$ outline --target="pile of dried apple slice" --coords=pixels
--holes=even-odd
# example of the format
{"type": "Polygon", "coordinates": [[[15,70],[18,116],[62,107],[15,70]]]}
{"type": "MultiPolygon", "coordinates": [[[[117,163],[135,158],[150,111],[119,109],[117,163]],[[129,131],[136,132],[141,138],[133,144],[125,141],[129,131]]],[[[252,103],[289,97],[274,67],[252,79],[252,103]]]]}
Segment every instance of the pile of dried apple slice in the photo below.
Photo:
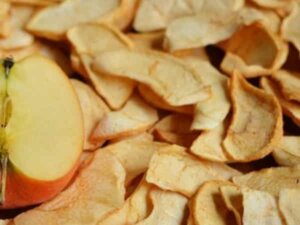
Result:
{"type": "Polygon", "coordinates": [[[7,225],[252,225],[300,225],[300,4],[299,0],[164,0],[0,0],[0,224],[7,225]]]}

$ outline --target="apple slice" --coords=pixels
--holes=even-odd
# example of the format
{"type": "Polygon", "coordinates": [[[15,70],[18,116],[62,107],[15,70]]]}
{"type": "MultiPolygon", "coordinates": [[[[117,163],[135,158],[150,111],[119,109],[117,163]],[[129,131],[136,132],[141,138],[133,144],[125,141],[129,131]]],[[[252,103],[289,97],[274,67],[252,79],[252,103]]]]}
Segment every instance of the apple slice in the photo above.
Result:
{"type": "Polygon", "coordinates": [[[71,84],[61,69],[51,61],[41,56],[31,56],[17,63],[10,59],[2,61],[0,67],[0,118],[1,126],[0,130],[1,188],[1,208],[13,208],[40,203],[53,197],[67,185],[76,169],[83,144],[83,126],[81,109],[76,95],[71,84]]]}

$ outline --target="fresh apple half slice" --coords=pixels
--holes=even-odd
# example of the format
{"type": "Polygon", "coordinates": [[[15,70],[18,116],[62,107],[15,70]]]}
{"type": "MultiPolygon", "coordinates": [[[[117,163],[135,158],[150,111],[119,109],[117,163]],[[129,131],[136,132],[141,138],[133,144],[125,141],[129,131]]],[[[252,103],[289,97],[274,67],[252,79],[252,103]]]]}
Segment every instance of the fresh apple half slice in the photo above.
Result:
{"type": "Polygon", "coordinates": [[[5,59],[0,64],[0,110],[1,130],[0,142],[1,176],[1,188],[0,199],[2,208],[14,208],[39,203],[51,198],[61,191],[69,182],[75,170],[82,149],[83,141],[83,126],[81,109],[78,100],[71,84],[66,76],[60,68],[51,61],[41,56],[31,56],[19,62],[15,63],[11,60],[5,59]]]}

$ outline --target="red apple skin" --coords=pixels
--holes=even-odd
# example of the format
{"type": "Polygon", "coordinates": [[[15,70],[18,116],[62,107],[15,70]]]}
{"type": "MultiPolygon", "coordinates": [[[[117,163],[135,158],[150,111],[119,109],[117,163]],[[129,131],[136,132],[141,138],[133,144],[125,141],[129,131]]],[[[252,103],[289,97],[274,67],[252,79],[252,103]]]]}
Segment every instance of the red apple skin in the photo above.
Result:
{"type": "Polygon", "coordinates": [[[78,168],[79,164],[79,160],[68,173],[62,177],[56,180],[52,181],[45,181],[35,180],[26,176],[22,174],[18,171],[13,169],[11,165],[9,166],[7,174],[6,187],[6,191],[5,200],[4,204],[0,206],[0,209],[10,209],[23,207],[38,204],[49,200],[54,197],[64,189],[70,182],[78,168]]]}

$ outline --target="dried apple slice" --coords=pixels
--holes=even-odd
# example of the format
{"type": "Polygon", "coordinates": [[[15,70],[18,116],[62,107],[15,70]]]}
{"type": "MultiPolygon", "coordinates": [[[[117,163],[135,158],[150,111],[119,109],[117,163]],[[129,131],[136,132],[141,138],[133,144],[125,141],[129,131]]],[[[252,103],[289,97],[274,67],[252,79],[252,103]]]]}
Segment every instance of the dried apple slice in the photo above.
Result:
{"type": "Polygon", "coordinates": [[[18,4],[22,4],[38,6],[47,6],[52,5],[63,1],[65,0],[9,0],[13,3],[18,4]]]}
{"type": "Polygon", "coordinates": [[[230,213],[230,211],[226,207],[219,190],[219,188],[225,185],[230,185],[231,183],[224,181],[208,181],[201,186],[197,192],[192,198],[189,206],[193,216],[195,224],[210,225],[208,224],[220,225],[235,224],[235,220],[230,213]]]}
{"type": "Polygon", "coordinates": [[[109,140],[122,137],[131,136],[138,133],[142,132],[146,130],[155,123],[158,119],[158,115],[156,110],[144,102],[141,98],[135,95],[130,98],[126,104],[121,110],[117,111],[110,112],[105,115],[98,124],[93,133],[91,137],[93,141],[109,140]]]}
{"type": "Polygon", "coordinates": [[[300,223],[300,197],[300,190],[298,189],[284,189],[280,191],[279,196],[279,207],[280,211],[282,214],[284,219],[288,225],[295,225],[300,223]]]}
{"type": "Polygon", "coordinates": [[[254,77],[263,75],[267,75],[279,69],[284,63],[287,57],[288,53],[288,45],[283,41],[274,33],[273,33],[260,23],[255,23],[243,27],[232,36],[229,40],[226,47],[226,54],[222,61],[221,66],[222,70],[229,74],[233,74],[234,70],[240,71],[245,77],[254,77]]]}
{"type": "Polygon", "coordinates": [[[288,116],[299,126],[300,126],[300,104],[296,102],[290,101],[289,101],[286,99],[284,97],[279,91],[280,88],[279,88],[273,80],[266,78],[261,78],[260,84],[264,90],[273,95],[277,98],[282,108],[283,113],[288,116]]]}
{"type": "Polygon", "coordinates": [[[98,142],[92,142],[90,141],[90,137],[91,133],[100,120],[102,119],[104,115],[110,111],[108,107],[106,105],[94,91],[87,85],[82,82],[78,81],[79,80],[72,79],[71,81],[79,99],[79,100],[83,114],[84,128],[85,132],[84,147],[85,150],[94,150],[98,147],[100,147],[103,143],[104,145],[104,141],[98,142]]]}
{"type": "Polygon", "coordinates": [[[283,20],[281,29],[282,35],[284,39],[290,42],[300,51],[300,38],[299,29],[300,9],[300,4],[299,2],[295,2],[293,5],[292,12],[283,20]]]}
{"type": "Polygon", "coordinates": [[[146,179],[149,183],[153,183],[163,189],[178,192],[190,198],[204,182],[210,180],[225,180],[229,179],[233,176],[239,174],[239,172],[224,164],[204,160],[200,160],[193,156],[185,152],[185,148],[180,147],[172,144],[172,146],[161,149],[155,152],[150,162],[149,168],[147,172],[146,179]]]}
{"type": "Polygon", "coordinates": [[[300,102],[300,73],[285,71],[287,70],[279,70],[273,74],[272,79],[273,79],[279,84],[281,92],[287,100],[294,100],[300,102]]]}
{"type": "Polygon", "coordinates": [[[135,178],[146,171],[149,165],[150,160],[152,156],[155,152],[161,148],[168,146],[168,144],[157,142],[155,142],[152,140],[145,139],[144,135],[137,135],[139,136],[129,138],[110,145],[104,149],[111,152],[119,159],[126,171],[126,179],[125,184],[127,185],[135,178]]]}
{"type": "Polygon", "coordinates": [[[185,64],[180,60],[167,54],[148,50],[136,50],[122,49],[124,50],[110,51],[99,54],[93,64],[93,69],[98,72],[132,79],[149,86],[155,93],[161,97],[168,103],[173,106],[178,106],[192,104],[205,99],[209,97],[208,89],[196,74],[194,70],[185,64]]]}
{"type": "Polygon", "coordinates": [[[293,167],[279,167],[264,169],[257,171],[251,172],[244,175],[233,177],[233,182],[240,186],[267,192],[275,196],[278,196],[281,189],[286,188],[300,188],[300,166],[295,166],[293,167]]]}
{"type": "Polygon", "coordinates": [[[134,192],[125,202],[121,208],[115,210],[103,219],[98,222],[97,225],[120,225],[135,224],[140,221],[147,217],[147,215],[149,215],[151,211],[151,203],[149,199],[148,201],[148,196],[150,191],[153,187],[153,185],[146,183],[148,182],[142,181],[134,192]]]}
{"type": "Polygon", "coordinates": [[[119,6],[120,1],[116,0],[107,1],[99,0],[93,0],[89,1],[89,4],[86,4],[85,0],[66,0],[59,4],[45,8],[41,10],[31,19],[27,25],[27,29],[36,35],[48,38],[48,39],[59,40],[63,39],[65,34],[67,30],[79,24],[87,22],[98,21],[104,18],[106,14],[110,12],[119,6]]]}
{"type": "Polygon", "coordinates": [[[280,217],[280,213],[277,207],[277,205],[275,197],[268,193],[260,191],[252,190],[243,190],[243,204],[244,208],[243,215],[243,224],[246,225],[260,224],[263,225],[282,225],[284,224],[281,218],[280,217]]]}
{"type": "Polygon", "coordinates": [[[226,154],[222,145],[222,143],[226,133],[226,128],[224,124],[220,124],[220,125],[213,129],[212,130],[204,131],[195,139],[190,149],[191,152],[201,158],[213,161],[220,162],[226,162],[230,161],[229,157],[226,154]]]}
{"type": "Polygon", "coordinates": [[[291,2],[291,0],[251,0],[251,1],[260,6],[263,7],[275,9],[284,7],[285,6],[291,2]]]}
{"type": "Polygon", "coordinates": [[[125,194],[124,182],[125,180],[125,170],[117,158],[113,154],[108,151],[103,151],[99,150],[94,155],[90,163],[80,171],[75,180],[68,188],[52,200],[33,209],[25,212],[17,216],[14,220],[15,225],[27,224],[28,225],[41,224],[48,225],[59,225],[57,224],[72,225],[76,224],[87,225],[96,224],[100,219],[105,217],[108,213],[117,208],[121,207],[124,202],[125,194]]]}
{"type": "Polygon", "coordinates": [[[41,46],[40,43],[36,42],[35,42],[31,45],[20,49],[8,50],[0,50],[0,58],[4,58],[9,56],[13,58],[17,61],[18,61],[26,57],[34,54],[38,54],[40,50],[41,46]]]}
{"type": "Polygon", "coordinates": [[[149,87],[145,85],[140,84],[138,87],[139,94],[148,102],[152,105],[158,108],[174,112],[178,112],[183,114],[187,114],[190,115],[194,113],[194,105],[193,105],[173,106],[166,102],[163,98],[158,95],[149,87]]]}
{"type": "Polygon", "coordinates": [[[269,154],[279,142],[282,136],[283,130],[282,114],[280,106],[276,99],[271,95],[249,84],[242,76],[235,72],[230,81],[230,91],[233,107],[233,113],[232,120],[223,143],[226,152],[234,161],[250,161],[262,158],[269,154]]]}
{"type": "Polygon", "coordinates": [[[163,39],[164,35],[164,32],[158,31],[159,32],[143,33],[131,33],[127,34],[129,38],[133,41],[134,45],[135,48],[142,49],[154,49],[161,50],[162,48],[163,39]]]}
{"type": "Polygon", "coordinates": [[[300,136],[284,136],[281,140],[279,144],[272,153],[273,157],[278,164],[282,166],[292,166],[300,164],[300,136]]]}
{"type": "Polygon", "coordinates": [[[157,188],[153,188],[150,192],[149,196],[153,205],[153,209],[151,213],[148,217],[141,221],[135,224],[138,225],[155,225],[159,224],[180,225],[183,223],[184,215],[187,202],[187,198],[179,194],[174,192],[164,191],[157,188]]]}

